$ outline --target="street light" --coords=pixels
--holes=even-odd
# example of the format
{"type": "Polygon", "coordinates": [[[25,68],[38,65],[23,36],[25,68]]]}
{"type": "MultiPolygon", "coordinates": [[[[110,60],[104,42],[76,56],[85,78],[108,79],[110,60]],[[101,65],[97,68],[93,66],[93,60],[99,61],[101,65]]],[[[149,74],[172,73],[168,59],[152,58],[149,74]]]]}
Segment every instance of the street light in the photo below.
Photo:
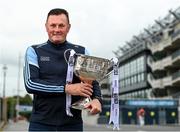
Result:
{"type": "Polygon", "coordinates": [[[7,68],[6,64],[4,64],[3,69],[3,98],[5,98],[5,94],[6,82],[6,74],[7,68]]]}
{"type": "Polygon", "coordinates": [[[18,75],[17,80],[18,78],[17,83],[17,93],[16,106],[16,117],[18,120],[19,114],[19,98],[20,94],[19,96],[20,88],[20,82],[21,68],[21,55],[19,52],[18,63],[18,75]]]}
{"type": "Polygon", "coordinates": [[[3,70],[3,104],[2,108],[3,106],[2,110],[3,116],[3,120],[6,124],[7,120],[7,102],[5,97],[6,97],[5,93],[6,83],[6,77],[7,67],[5,63],[2,68],[3,70]]]}

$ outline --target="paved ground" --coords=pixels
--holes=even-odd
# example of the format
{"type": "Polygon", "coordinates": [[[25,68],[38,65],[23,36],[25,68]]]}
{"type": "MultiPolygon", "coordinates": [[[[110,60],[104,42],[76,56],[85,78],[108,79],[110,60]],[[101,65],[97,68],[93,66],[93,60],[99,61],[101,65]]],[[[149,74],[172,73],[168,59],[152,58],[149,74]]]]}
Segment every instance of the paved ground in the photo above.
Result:
{"type": "MultiPolygon", "coordinates": [[[[130,131],[141,132],[158,131],[166,131],[170,132],[174,131],[178,131],[180,132],[180,126],[162,126],[154,125],[156,126],[150,125],[148,125],[141,127],[137,125],[121,125],[119,131],[130,131]]],[[[113,126],[111,125],[112,126],[108,125],[95,125],[93,126],[87,125],[86,124],[84,130],[87,131],[113,131],[113,126]]]]}
{"type": "Polygon", "coordinates": [[[28,122],[24,120],[21,120],[17,122],[12,122],[12,121],[7,124],[4,128],[3,131],[27,131],[28,129],[29,122],[28,124],[28,122]]]}
{"type": "MultiPolygon", "coordinates": [[[[134,131],[139,132],[156,131],[180,131],[180,126],[176,125],[166,126],[168,125],[164,126],[157,126],[159,125],[151,126],[145,126],[141,127],[136,125],[122,125],[121,124],[119,132],[120,131],[134,131]]],[[[29,123],[23,120],[17,122],[16,123],[12,122],[11,122],[4,127],[3,131],[27,131],[29,123]]],[[[84,131],[112,131],[113,129],[111,124],[111,126],[109,125],[91,125],[85,124],[84,127],[84,131]]]]}

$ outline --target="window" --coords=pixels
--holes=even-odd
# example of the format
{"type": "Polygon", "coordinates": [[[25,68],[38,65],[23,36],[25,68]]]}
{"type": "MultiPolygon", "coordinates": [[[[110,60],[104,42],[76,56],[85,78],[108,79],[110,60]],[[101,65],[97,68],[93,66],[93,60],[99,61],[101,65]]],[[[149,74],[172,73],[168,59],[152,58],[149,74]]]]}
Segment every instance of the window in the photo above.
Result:
{"type": "Polygon", "coordinates": [[[144,81],[145,80],[144,77],[144,73],[141,73],[141,80],[144,81]]]}
{"type": "Polygon", "coordinates": [[[137,76],[135,74],[134,79],[134,83],[138,82],[137,81],[137,76]]]}
{"type": "Polygon", "coordinates": [[[144,61],[144,56],[141,56],[141,57],[137,59],[137,71],[138,73],[144,71],[145,69],[144,65],[145,61],[144,63],[145,59],[144,61]]]}

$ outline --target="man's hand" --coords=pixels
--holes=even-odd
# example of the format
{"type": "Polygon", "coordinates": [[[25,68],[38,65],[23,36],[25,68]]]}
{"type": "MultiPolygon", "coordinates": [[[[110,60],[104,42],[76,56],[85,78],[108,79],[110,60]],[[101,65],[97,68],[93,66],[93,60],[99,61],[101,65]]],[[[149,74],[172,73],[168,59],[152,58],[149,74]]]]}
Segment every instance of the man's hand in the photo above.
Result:
{"type": "Polygon", "coordinates": [[[85,109],[89,109],[91,114],[94,115],[100,113],[102,111],[101,104],[98,99],[93,99],[93,100],[86,104],[85,105],[85,109]]]}
{"type": "Polygon", "coordinates": [[[65,88],[65,92],[71,95],[74,95],[86,97],[90,97],[92,95],[93,91],[92,88],[94,87],[92,85],[85,83],[78,83],[74,84],[67,84],[65,88]]]}

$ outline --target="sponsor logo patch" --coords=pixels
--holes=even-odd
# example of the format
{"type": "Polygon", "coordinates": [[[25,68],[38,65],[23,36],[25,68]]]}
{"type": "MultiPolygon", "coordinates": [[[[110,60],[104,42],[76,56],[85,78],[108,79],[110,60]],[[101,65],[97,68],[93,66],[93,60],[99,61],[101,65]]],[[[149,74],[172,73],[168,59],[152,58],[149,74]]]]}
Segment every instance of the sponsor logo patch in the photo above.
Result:
{"type": "Polygon", "coordinates": [[[40,61],[50,61],[50,57],[48,56],[40,56],[40,61]]]}

